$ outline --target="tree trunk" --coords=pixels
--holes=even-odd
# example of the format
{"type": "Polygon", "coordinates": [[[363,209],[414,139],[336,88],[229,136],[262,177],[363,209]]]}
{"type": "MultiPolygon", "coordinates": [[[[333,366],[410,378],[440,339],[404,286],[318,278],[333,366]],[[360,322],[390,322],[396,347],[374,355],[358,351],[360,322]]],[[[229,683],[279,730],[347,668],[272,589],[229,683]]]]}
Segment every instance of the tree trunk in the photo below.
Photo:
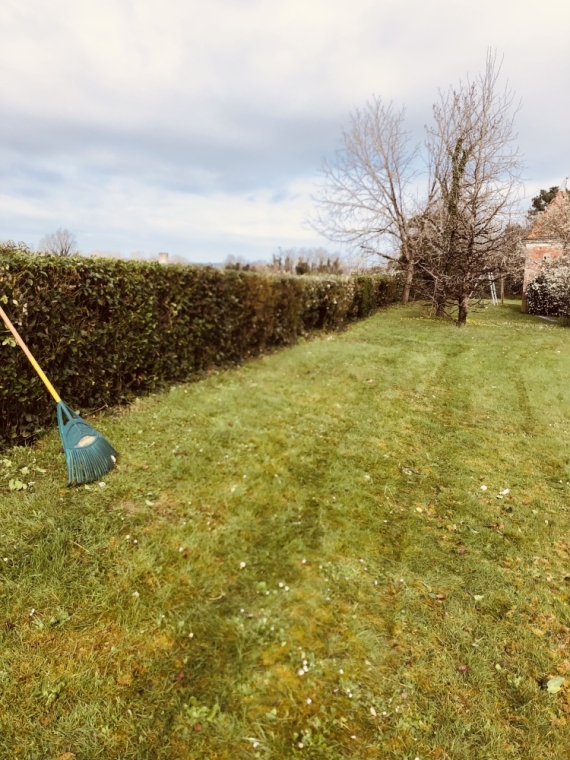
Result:
{"type": "Polygon", "coordinates": [[[465,325],[467,320],[469,295],[464,294],[459,302],[459,309],[457,321],[457,326],[461,327],[465,325]]]}
{"type": "Polygon", "coordinates": [[[406,272],[403,292],[402,297],[402,303],[406,304],[409,300],[410,292],[413,279],[414,271],[414,262],[413,257],[409,256],[406,268],[406,272]]]}
{"type": "Polygon", "coordinates": [[[504,305],[504,276],[505,275],[501,274],[500,281],[500,289],[501,305],[504,305]]]}
{"type": "Polygon", "coordinates": [[[434,286],[433,302],[435,310],[435,317],[445,317],[445,302],[446,302],[444,289],[443,288],[437,280],[434,286]]]}

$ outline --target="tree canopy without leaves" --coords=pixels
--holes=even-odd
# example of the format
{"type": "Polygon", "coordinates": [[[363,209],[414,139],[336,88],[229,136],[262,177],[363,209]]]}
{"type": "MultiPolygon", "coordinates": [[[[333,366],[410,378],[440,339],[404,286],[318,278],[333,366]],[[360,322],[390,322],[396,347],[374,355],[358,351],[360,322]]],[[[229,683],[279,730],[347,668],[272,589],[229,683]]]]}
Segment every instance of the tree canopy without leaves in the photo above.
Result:
{"type": "Polygon", "coordinates": [[[470,299],[478,294],[497,263],[497,253],[504,247],[506,229],[511,223],[515,206],[518,202],[522,164],[514,131],[514,96],[508,87],[500,89],[498,85],[500,70],[494,55],[489,54],[484,72],[471,81],[463,82],[443,93],[434,108],[434,124],[428,130],[427,144],[432,174],[438,189],[436,212],[430,216],[436,222],[431,226],[428,252],[423,265],[433,284],[432,298],[438,313],[452,308],[457,310],[457,321],[460,326],[466,322],[470,299]]]}
{"type": "Polygon", "coordinates": [[[39,252],[57,256],[68,257],[78,253],[77,245],[77,241],[74,235],[67,229],[58,228],[54,233],[46,235],[40,242],[38,248],[39,252]]]}
{"type": "Polygon", "coordinates": [[[351,115],[349,128],[343,131],[339,148],[331,159],[323,163],[322,172],[324,180],[316,198],[317,213],[311,225],[331,240],[344,243],[368,253],[378,254],[386,260],[401,261],[406,271],[403,300],[408,300],[414,269],[415,252],[410,219],[419,210],[411,187],[417,175],[416,162],[419,152],[419,146],[411,144],[410,136],[404,127],[405,109],[398,110],[375,97],[361,109],[351,115]]]}
{"type": "Polygon", "coordinates": [[[511,89],[499,86],[500,67],[494,54],[488,53],[484,73],[442,93],[433,108],[433,123],[427,127],[427,137],[423,150],[411,143],[410,135],[404,128],[404,110],[397,111],[377,98],[352,115],[349,128],[343,132],[340,146],[332,160],[323,165],[323,183],[317,201],[318,214],[312,225],[330,238],[376,253],[388,260],[396,261],[405,275],[403,301],[407,301],[414,274],[419,280],[423,295],[432,299],[437,314],[453,313],[459,325],[465,324],[470,302],[479,295],[497,263],[498,252],[505,249],[505,233],[512,219],[520,185],[521,159],[515,142],[514,119],[517,110],[511,89]],[[423,162],[424,170],[421,174],[422,192],[418,167],[423,162]]]}

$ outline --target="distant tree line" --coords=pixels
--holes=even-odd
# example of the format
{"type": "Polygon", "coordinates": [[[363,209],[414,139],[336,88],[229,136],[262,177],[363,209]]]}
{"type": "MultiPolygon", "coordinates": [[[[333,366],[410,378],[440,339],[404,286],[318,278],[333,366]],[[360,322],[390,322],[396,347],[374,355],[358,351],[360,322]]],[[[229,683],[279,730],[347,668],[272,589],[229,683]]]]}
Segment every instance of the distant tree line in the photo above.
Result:
{"type": "MultiPolygon", "coordinates": [[[[279,248],[277,253],[273,254],[271,262],[248,262],[238,257],[228,256],[224,264],[224,268],[245,271],[299,275],[324,274],[344,274],[348,271],[348,267],[342,260],[339,253],[330,254],[325,248],[318,248],[304,248],[283,250],[279,248]]],[[[383,271],[387,271],[384,266],[383,271]]]]}

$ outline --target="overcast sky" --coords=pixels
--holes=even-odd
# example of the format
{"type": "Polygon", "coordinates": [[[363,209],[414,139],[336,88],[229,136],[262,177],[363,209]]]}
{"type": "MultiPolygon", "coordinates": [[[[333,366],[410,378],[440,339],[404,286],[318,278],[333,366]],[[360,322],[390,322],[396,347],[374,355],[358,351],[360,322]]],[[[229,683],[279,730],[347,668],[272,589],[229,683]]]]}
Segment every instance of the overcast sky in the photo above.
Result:
{"type": "Polygon", "coordinates": [[[35,247],[43,235],[63,226],[75,233],[82,251],[145,252],[167,251],[197,262],[220,261],[230,254],[267,259],[279,248],[328,244],[302,225],[312,207],[311,197],[322,156],[330,154],[350,111],[375,94],[407,107],[408,122],[419,138],[438,91],[483,68],[488,46],[504,55],[503,73],[523,101],[518,120],[519,143],[527,161],[526,196],[560,182],[570,171],[570,3],[531,0],[209,0],[4,0],[0,6],[0,239],[22,240],[35,247]]]}

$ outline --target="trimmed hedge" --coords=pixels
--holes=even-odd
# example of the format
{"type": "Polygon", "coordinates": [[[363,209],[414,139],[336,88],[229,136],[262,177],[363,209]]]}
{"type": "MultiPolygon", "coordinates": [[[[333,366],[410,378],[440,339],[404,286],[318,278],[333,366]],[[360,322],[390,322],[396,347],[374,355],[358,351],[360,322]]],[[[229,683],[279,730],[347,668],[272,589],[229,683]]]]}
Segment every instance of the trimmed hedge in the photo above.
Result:
{"type": "MultiPolygon", "coordinates": [[[[214,365],[239,362],[270,347],[291,344],[312,330],[337,330],[346,323],[368,315],[397,299],[398,284],[391,276],[321,277],[270,276],[204,267],[163,266],[149,263],[11,254],[0,259],[0,296],[7,312],[54,386],[72,407],[91,410],[128,401],[136,395],[156,389],[163,383],[183,380],[214,365]]],[[[19,347],[10,345],[9,334],[0,323],[0,446],[31,439],[55,418],[49,396],[19,347]]]]}

